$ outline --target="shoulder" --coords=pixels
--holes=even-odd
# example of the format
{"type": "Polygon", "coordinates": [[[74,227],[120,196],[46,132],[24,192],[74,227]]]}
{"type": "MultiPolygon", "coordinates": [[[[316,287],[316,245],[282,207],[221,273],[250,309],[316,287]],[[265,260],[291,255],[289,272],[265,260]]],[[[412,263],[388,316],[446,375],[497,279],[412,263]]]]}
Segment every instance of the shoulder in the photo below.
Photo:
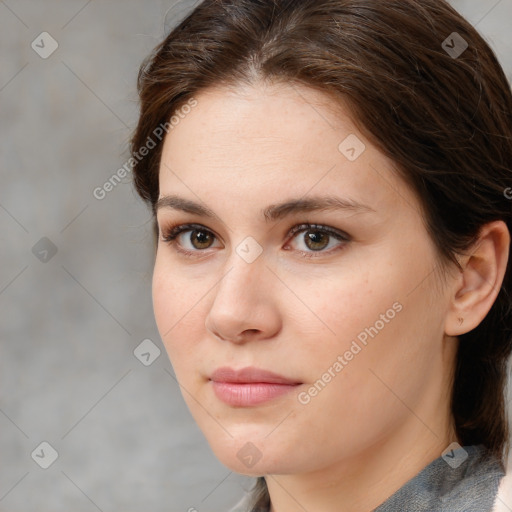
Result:
{"type": "Polygon", "coordinates": [[[413,478],[407,482],[387,500],[374,511],[377,512],[396,512],[396,510],[413,510],[417,512],[430,512],[434,510],[442,510],[448,512],[491,512],[495,502],[499,485],[505,474],[502,462],[481,444],[461,447],[441,456],[428,465],[413,478]]]}
{"type": "Polygon", "coordinates": [[[496,499],[493,510],[492,512],[508,512],[511,510],[512,502],[512,464],[505,476],[501,481],[496,499]]]}
{"type": "Polygon", "coordinates": [[[466,459],[455,471],[449,471],[439,488],[442,504],[449,510],[458,510],[457,506],[470,505],[471,509],[463,509],[469,511],[490,511],[496,499],[499,486],[505,474],[502,462],[497,458],[482,445],[463,447],[467,454],[466,459]]]}

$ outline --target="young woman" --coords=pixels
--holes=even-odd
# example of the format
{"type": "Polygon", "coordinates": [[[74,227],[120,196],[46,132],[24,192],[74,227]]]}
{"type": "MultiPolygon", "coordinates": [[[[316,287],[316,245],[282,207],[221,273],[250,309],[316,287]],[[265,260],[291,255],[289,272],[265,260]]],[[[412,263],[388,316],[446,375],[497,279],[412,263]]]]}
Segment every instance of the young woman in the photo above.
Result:
{"type": "Polygon", "coordinates": [[[504,390],[512,342],[511,273],[509,255],[512,206],[512,94],[506,78],[492,51],[471,25],[442,0],[205,0],[168,35],[143,64],[139,73],[140,119],[131,142],[136,189],[154,213],[156,250],[152,293],[156,322],[189,409],[219,460],[235,472],[258,477],[255,487],[236,510],[281,512],[430,511],[491,511],[504,473],[508,436],[504,390]]]}

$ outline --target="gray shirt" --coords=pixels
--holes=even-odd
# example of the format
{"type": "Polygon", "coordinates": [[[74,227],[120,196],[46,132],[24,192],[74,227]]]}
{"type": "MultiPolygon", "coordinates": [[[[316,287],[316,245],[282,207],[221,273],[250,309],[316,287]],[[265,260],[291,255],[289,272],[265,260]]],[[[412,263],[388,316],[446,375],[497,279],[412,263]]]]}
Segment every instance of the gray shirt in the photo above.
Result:
{"type": "Polygon", "coordinates": [[[399,489],[382,504],[376,508],[373,512],[396,512],[401,511],[416,512],[491,512],[497,495],[500,480],[505,474],[504,467],[501,461],[494,456],[482,445],[460,447],[433,461],[399,489]]]}
{"type": "MultiPolygon", "coordinates": [[[[491,512],[496,498],[500,482],[506,473],[501,461],[497,458],[483,445],[474,445],[459,448],[446,453],[433,461],[400,488],[383,503],[372,512],[491,512]]],[[[248,505],[249,494],[229,512],[251,512],[248,505]]]]}

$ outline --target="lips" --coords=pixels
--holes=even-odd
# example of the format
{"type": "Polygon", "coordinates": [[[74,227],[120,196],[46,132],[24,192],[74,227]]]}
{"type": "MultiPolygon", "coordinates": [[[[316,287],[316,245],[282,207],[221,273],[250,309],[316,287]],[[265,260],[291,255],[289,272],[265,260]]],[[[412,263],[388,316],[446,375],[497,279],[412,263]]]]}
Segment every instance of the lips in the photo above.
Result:
{"type": "Polygon", "coordinates": [[[235,370],[228,367],[223,367],[214,371],[210,378],[216,396],[222,401],[232,406],[242,407],[253,406],[269,401],[286,394],[295,389],[301,382],[286,377],[269,371],[252,367],[247,367],[240,370],[235,370]]]}
{"type": "Polygon", "coordinates": [[[209,379],[215,382],[244,383],[261,383],[280,384],[293,385],[300,384],[301,382],[287,378],[281,375],[265,370],[252,367],[247,367],[240,370],[235,370],[228,367],[223,367],[214,371],[209,379]]]}

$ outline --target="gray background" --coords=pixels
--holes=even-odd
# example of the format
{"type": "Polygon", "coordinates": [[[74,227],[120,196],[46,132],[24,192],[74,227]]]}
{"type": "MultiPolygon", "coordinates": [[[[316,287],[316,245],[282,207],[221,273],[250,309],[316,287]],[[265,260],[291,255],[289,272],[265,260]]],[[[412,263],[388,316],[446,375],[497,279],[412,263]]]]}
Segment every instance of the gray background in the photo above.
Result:
{"type": "MultiPolygon", "coordinates": [[[[253,480],[232,473],[216,460],[185,406],[154,322],[151,300],[152,237],[149,212],[135,194],[127,177],[100,202],[92,194],[126,162],[129,136],[137,120],[136,74],[140,63],[170,27],[194,2],[123,0],[0,0],[0,158],[0,313],[1,317],[0,424],[0,512],[53,511],[102,512],[182,511],[221,512],[234,504],[253,480]],[[58,451],[58,459],[47,469],[40,468],[30,455],[45,440],[58,451]],[[132,353],[143,339],[151,339],[162,354],[146,367],[132,353]],[[51,56],[43,60],[30,46],[46,30],[60,45],[51,56]],[[42,259],[49,250],[46,263],[31,252],[36,243],[42,259]],[[47,237],[58,251],[52,257],[51,246],[42,237],[47,237]]],[[[460,0],[452,3],[475,24],[497,52],[508,74],[512,78],[512,0],[460,0]]]]}

